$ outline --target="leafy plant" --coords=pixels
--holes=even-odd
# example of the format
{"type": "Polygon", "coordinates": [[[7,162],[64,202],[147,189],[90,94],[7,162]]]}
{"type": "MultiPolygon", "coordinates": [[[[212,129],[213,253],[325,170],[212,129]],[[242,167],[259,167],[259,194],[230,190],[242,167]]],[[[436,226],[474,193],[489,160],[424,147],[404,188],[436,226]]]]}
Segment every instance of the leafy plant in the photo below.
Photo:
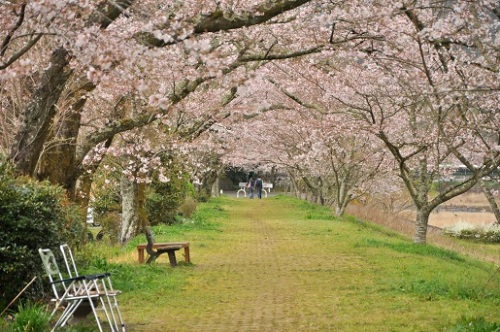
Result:
{"type": "Polygon", "coordinates": [[[43,305],[35,303],[26,305],[20,304],[18,307],[18,312],[14,316],[14,318],[10,327],[10,331],[17,332],[44,332],[49,330],[49,321],[50,316],[43,305]]]}
{"type": "Polygon", "coordinates": [[[191,196],[187,196],[182,204],[180,205],[179,210],[182,214],[183,217],[187,218],[191,218],[194,213],[196,209],[197,204],[196,200],[192,197],[191,196]]]}
{"type": "Polygon", "coordinates": [[[155,173],[147,195],[146,206],[149,221],[151,225],[166,224],[173,224],[179,208],[184,200],[187,193],[194,188],[188,186],[187,175],[184,171],[181,164],[172,157],[173,156],[162,156],[162,162],[169,165],[168,182],[159,181],[160,175],[155,173]]]}
{"type": "MultiPolygon", "coordinates": [[[[34,276],[43,274],[41,261],[38,252],[39,247],[54,248],[64,242],[77,243],[82,238],[84,233],[83,216],[79,215],[78,209],[68,202],[61,187],[55,186],[45,182],[40,182],[24,177],[16,177],[12,166],[4,160],[0,159],[0,286],[0,297],[9,301],[15,297],[18,293],[34,276]]],[[[30,287],[22,294],[25,299],[35,299],[43,295],[42,285],[39,281],[30,287]]]]}

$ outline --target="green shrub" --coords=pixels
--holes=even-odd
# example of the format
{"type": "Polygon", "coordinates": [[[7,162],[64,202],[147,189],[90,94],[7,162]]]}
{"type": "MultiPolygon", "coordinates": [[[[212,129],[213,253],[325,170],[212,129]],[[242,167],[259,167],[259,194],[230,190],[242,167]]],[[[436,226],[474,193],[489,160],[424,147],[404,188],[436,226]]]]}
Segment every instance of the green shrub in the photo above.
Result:
{"type": "MultiPolygon", "coordinates": [[[[63,189],[44,182],[38,182],[25,177],[15,177],[13,167],[4,160],[0,159],[0,297],[5,302],[0,304],[1,309],[16,296],[33,277],[43,275],[43,269],[38,251],[41,247],[54,248],[64,242],[73,243],[82,238],[84,229],[83,216],[77,214],[79,210],[71,205],[65,198],[63,189]]],[[[24,299],[36,299],[43,294],[41,282],[36,282],[23,293],[24,299]]]]}
{"type": "Polygon", "coordinates": [[[38,304],[29,304],[25,306],[21,304],[18,307],[18,311],[15,315],[9,330],[15,332],[44,332],[50,330],[49,320],[50,314],[46,310],[44,305],[38,304]]]}
{"type": "Polygon", "coordinates": [[[104,230],[103,238],[99,238],[96,240],[102,241],[104,237],[105,239],[110,241],[112,244],[120,242],[119,241],[120,234],[121,218],[120,214],[116,211],[109,211],[108,213],[104,214],[99,217],[99,222],[102,227],[103,232],[104,230]]]}
{"type": "Polygon", "coordinates": [[[181,204],[184,200],[189,189],[187,179],[187,175],[182,172],[182,166],[173,161],[169,166],[170,173],[168,182],[159,182],[159,174],[154,174],[152,183],[149,185],[146,201],[146,209],[149,221],[151,225],[166,224],[173,224],[179,208],[181,204]]]}
{"type": "Polygon", "coordinates": [[[97,186],[93,193],[94,199],[92,199],[89,205],[93,210],[94,222],[101,225],[105,224],[107,220],[104,220],[109,213],[119,213],[121,210],[121,200],[119,186],[113,186],[102,184],[101,186],[97,186]]]}
{"type": "Polygon", "coordinates": [[[196,200],[192,197],[191,196],[187,196],[184,201],[179,208],[179,210],[183,217],[187,218],[191,218],[194,213],[196,209],[197,204],[196,200]]]}

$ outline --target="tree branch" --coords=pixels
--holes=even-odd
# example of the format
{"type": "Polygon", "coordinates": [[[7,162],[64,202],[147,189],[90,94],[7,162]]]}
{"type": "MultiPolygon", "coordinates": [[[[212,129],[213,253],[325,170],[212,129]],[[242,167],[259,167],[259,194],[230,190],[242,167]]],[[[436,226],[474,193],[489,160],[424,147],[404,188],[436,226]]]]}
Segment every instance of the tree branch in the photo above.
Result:
{"type": "Polygon", "coordinates": [[[111,1],[106,0],[99,4],[96,10],[90,15],[88,20],[87,25],[88,26],[96,24],[100,26],[101,29],[105,29],[117,18],[135,2],[135,0],[131,0],[111,1]]]}
{"type": "MultiPolygon", "coordinates": [[[[207,15],[200,14],[195,20],[193,34],[197,35],[205,33],[226,31],[260,24],[264,23],[281,14],[299,7],[311,1],[312,0],[268,0],[255,8],[251,11],[247,11],[237,14],[231,11],[224,12],[221,10],[217,10],[207,15]]],[[[178,43],[184,39],[189,38],[191,35],[181,39],[175,37],[171,40],[167,42],[154,36],[151,32],[142,32],[135,35],[136,41],[144,45],[152,47],[163,47],[178,43]]]]}
{"type": "Polygon", "coordinates": [[[269,0],[254,8],[253,12],[244,12],[238,15],[232,12],[228,12],[216,11],[205,16],[200,16],[194,30],[195,34],[210,32],[217,32],[223,30],[229,30],[261,24],[285,12],[299,7],[311,1],[309,0],[269,0]],[[256,12],[262,14],[252,14],[256,12]]]}
{"type": "Polygon", "coordinates": [[[9,42],[10,42],[15,31],[21,26],[23,21],[24,21],[24,17],[26,5],[26,3],[22,3],[20,9],[19,18],[17,22],[14,26],[7,34],[5,38],[0,47],[0,56],[4,56],[6,51],[8,47],[9,42]]]}

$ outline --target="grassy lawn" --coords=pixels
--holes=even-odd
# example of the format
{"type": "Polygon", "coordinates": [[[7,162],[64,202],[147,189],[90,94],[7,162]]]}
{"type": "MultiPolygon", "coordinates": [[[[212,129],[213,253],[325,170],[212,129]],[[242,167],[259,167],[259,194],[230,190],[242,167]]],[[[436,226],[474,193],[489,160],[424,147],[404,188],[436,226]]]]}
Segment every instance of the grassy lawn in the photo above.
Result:
{"type": "Polygon", "coordinates": [[[200,205],[194,220],[179,225],[154,228],[156,241],[190,241],[192,265],[182,263],[182,250],[177,252],[179,267],[170,268],[166,254],[150,266],[137,264],[136,244],[145,242],[145,236],[134,239],[123,249],[99,244],[84,253],[92,263],[87,270],[106,269],[113,273],[114,286],[124,292],[118,299],[129,331],[439,331],[467,331],[456,327],[458,320],[477,318],[500,323],[500,273],[497,266],[435,247],[414,245],[410,240],[384,228],[355,220],[332,218],[328,210],[283,195],[260,200],[222,197],[200,205]]]}

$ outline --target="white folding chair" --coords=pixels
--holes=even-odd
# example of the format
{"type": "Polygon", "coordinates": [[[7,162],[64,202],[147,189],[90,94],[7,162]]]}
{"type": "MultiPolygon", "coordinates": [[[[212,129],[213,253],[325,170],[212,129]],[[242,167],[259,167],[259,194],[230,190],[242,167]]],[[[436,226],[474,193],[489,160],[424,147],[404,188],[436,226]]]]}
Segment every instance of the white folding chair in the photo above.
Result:
{"type": "MultiPolygon", "coordinates": [[[[92,288],[98,291],[102,296],[104,301],[103,305],[105,305],[109,311],[112,320],[110,323],[113,331],[126,331],[125,325],[118,304],[117,297],[121,292],[113,288],[111,280],[111,274],[107,272],[95,274],[86,277],[92,281],[92,288]]],[[[69,277],[79,277],[79,275],[71,249],[68,244],[62,244],[60,247],[68,273],[69,277]]]]}
{"type": "Polygon", "coordinates": [[[96,310],[96,306],[94,302],[100,301],[105,313],[106,317],[110,323],[111,330],[114,331],[103,298],[103,294],[95,289],[96,279],[94,276],[71,276],[65,279],[59,268],[55,257],[53,253],[50,249],[38,249],[53,292],[53,297],[52,299],[55,303],[55,307],[50,316],[52,318],[60,308],[64,308],[62,313],[59,317],[52,329],[51,332],[55,331],[57,328],[65,326],[74,313],[82,303],[87,302],[90,306],[99,329],[99,331],[103,331],[99,317],[96,310]]]}

